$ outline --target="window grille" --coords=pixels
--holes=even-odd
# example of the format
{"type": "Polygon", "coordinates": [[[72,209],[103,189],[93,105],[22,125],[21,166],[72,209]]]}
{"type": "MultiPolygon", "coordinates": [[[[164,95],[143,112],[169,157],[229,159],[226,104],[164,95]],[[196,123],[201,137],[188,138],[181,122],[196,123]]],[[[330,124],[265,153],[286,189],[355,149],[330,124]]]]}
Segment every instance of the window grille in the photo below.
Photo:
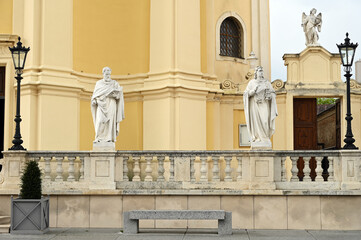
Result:
{"type": "Polygon", "coordinates": [[[220,55],[223,56],[228,56],[238,58],[242,58],[241,45],[241,31],[240,27],[234,19],[230,17],[227,17],[222,23],[220,29],[220,55]]]}

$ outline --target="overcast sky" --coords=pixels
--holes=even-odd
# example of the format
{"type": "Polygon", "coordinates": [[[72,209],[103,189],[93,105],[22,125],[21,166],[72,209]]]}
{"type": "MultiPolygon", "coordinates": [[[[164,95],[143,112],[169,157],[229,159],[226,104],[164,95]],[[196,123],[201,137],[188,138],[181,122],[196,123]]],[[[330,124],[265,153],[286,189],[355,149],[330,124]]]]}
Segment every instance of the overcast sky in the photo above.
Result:
{"type": "MultiPolygon", "coordinates": [[[[316,15],[321,11],[323,20],[321,32],[319,34],[319,43],[331,53],[338,53],[338,49],[336,45],[344,42],[346,32],[349,32],[349,37],[353,43],[357,42],[361,44],[361,0],[270,0],[271,42],[271,55],[272,81],[279,78],[286,82],[287,76],[287,69],[281,57],[286,53],[299,53],[305,49],[305,36],[301,24],[303,11],[308,15],[312,7],[317,9],[316,15]]],[[[355,61],[361,58],[361,45],[356,49],[355,61]]]]}

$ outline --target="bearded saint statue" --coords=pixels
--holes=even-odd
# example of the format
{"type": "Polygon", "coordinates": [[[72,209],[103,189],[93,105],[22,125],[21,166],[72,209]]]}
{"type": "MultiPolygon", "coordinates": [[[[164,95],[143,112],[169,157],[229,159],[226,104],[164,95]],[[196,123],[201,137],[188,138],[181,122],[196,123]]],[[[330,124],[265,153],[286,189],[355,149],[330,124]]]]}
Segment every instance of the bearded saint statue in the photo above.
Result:
{"type": "Polygon", "coordinates": [[[91,109],[95,131],[95,137],[94,144],[101,142],[115,142],[119,132],[119,123],[125,118],[124,113],[124,105],[123,88],[119,85],[117,81],[110,79],[111,69],[108,67],[104,67],[102,72],[104,78],[98,81],[95,86],[93,94],[91,98],[91,109]]]}

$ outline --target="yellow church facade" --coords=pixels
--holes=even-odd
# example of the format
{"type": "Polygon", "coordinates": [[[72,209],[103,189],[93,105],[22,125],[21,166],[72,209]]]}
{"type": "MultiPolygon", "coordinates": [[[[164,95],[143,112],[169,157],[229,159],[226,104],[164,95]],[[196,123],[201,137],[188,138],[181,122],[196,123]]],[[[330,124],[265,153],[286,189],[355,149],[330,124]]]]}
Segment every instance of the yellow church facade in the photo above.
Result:
{"type": "MultiPolygon", "coordinates": [[[[360,151],[339,150],[346,128],[345,114],[346,108],[345,85],[342,80],[340,56],[320,46],[305,47],[301,53],[287,53],[283,57],[287,70],[287,81],[275,80],[272,85],[276,92],[278,113],[275,133],[272,138],[273,150],[250,150],[245,127],[243,92],[254,73],[254,66],[263,66],[265,78],[271,79],[269,0],[0,0],[0,104],[4,110],[4,158],[0,159],[0,215],[10,216],[10,196],[18,194],[23,164],[30,160],[38,161],[43,173],[43,193],[50,195],[50,227],[123,227],[123,212],[140,209],[176,209],[180,210],[211,209],[222,209],[233,212],[233,229],[322,229],[361,230],[360,209],[353,207],[361,204],[361,176],[360,151]],[[96,82],[103,77],[101,73],[104,66],[112,68],[112,78],[124,88],[125,118],[121,123],[115,151],[93,151],[94,130],[90,102],[96,82]],[[14,69],[9,48],[16,44],[19,35],[25,47],[30,47],[21,85],[21,132],[24,146],[28,151],[5,151],[11,146],[15,128],[16,92],[14,69]],[[316,98],[337,98],[335,114],[328,112],[318,121],[316,98]],[[336,142],[329,144],[316,134],[316,128],[323,129],[323,133],[334,132],[336,142]],[[334,129],[324,127],[331,122],[334,129]]],[[[352,127],[357,147],[361,141],[361,86],[351,80],[352,127]]],[[[140,224],[145,228],[208,228],[215,225],[199,221],[177,222],[151,220],[140,224]]]]}
{"type": "MultiPolygon", "coordinates": [[[[4,149],[10,148],[15,126],[13,119],[15,115],[15,85],[13,65],[8,47],[15,44],[19,35],[24,45],[30,47],[21,87],[21,132],[25,147],[29,150],[91,150],[95,134],[90,108],[90,100],[96,81],[102,78],[101,70],[105,66],[112,68],[112,78],[124,87],[125,105],[125,120],[121,122],[116,145],[116,150],[219,150],[248,149],[242,94],[248,82],[253,76],[253,68],[257,65],[263,65],[266,79],[271,79],[269,11],[269,2],[265,0],[241,0],[224,1],[206,0],[170,1],[166,0],[104,1],[68,0],[64,1],[16,0],[1,0],[0,44],[1,48],[0,64],[2,73],[4,108],[4,149]]],[[[277,93],[278,117],[276,121],[276,132],[272,139],[274,150],[288,150],[297,149],[294,120],[294,99],[327,97],[339,99],[341,106],[338,115],[345,116],[345,86],[342,81],[339,56],[321,47],[307,48],[299,54],[285,54],[284,59],[288,72],[286,84],[282,80],[273,81],[277,93]]],[[[353,128],[357,146],[361,139],[360,104],[359,85],[353,80],[352,97],[353,128]]],[[[346,122],[342,116],[337,131],[344,135],[346,122]]]]}
{"type": "Polygon", "coordinates": [[[101,72],[104,65],[112,68],[112,77],[124,87],[125,105],[125,120],[121,123],[116,145],[116,150],[203,150],[248,149],[239,145],[239,124],[245,124],[241,94],[226,94],[220,85],[226,81],[236,84],[238,89],[244,89],[251,74],[250,53],[254,52],[257,59],[255,64],[264,66],[266,78],[270,78],[270,56],[269,3],[265,0],[220,1],[208,0],[176,0],[96,1],[74,0],[57,1],[23,0],[1,0],[0,42],[2,47],[1,67],[5,68],[5,104],[4,149],[10,147],[13,136],[15,109],[14,71],[7,47],[14,44],[21,35],[23,45],[31,48],[27,58],[21,89],[21,132],[25,147],[29,150],[91,150],[94,137],[94,130],[90,108],[90,100],[96,81],[102,78],[101,72]],[[238,33],[237,46],[233,45],[237,55],[221,52],[225,37],[233,33],[221,32],[222,23],[238,33]]]}

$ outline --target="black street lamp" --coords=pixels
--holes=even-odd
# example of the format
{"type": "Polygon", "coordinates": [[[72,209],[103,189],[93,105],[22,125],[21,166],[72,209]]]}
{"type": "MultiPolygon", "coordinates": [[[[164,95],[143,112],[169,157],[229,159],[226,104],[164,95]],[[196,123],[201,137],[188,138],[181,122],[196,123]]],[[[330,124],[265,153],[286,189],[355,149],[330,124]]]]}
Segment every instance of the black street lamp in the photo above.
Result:
{"type": "Polygon", "coordinates": [[[350,89],[350,77],[353,75],[349,72],[351,72],[351,68],[352,66],[356,48],[357,48],[358,44],[358,43],[354,44],[350,43],[350,39],[348,37],[348,33],[346,33],[346,35],[345,42],[340,44],[336,44],[339,49],[339,52],[341,56],[342,64],[344,67],[344,71],[347,73],[343,76],[345,76],[347,81],[347,93],[346,91],[347,99],[347,111],[346,118],[345,118],[347,122],[347,129],[344,141],[345,143],[343,149],[357,149],[359,148],[354,145],[355,140],[353,137],[351,126],[351,120],[353,119],[351,115],[350,89]]]}
{"type": "Polygon", "coordinates": [[[8,150],[27,150],[21,145],[23,142],[20,131],[20,124],[21,120],[20,111],[20,88],[21,80],[23,79],[21,75],[22,75],[26,59],[27,54],[30,49],[30,46],[29,48],[25,48],[20,41],[21,39],[19,36],[18,41],[18,42],[16,47],[9,48],[11,52],[16,72],[17,76],[14,78],[17,79],[17,96],[16,115],[14,120],[16,123],[15,133],[14,138],[12,142],[14,145],[8,150]]]}

